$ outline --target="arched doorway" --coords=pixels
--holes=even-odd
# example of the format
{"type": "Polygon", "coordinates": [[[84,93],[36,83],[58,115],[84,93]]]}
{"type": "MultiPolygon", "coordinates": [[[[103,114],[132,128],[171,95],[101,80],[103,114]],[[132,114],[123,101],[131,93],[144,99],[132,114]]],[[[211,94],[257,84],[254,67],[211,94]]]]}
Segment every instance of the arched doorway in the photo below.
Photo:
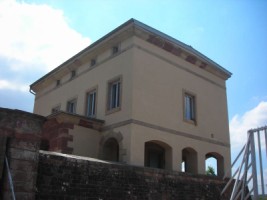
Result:
{"type": "Polygon", "coordinates": [[[145,155],[144,162],[146,167],[149,167],[163,169],[171,169],[172,167],[172,150],[170,146],[163,142],[159,141],[149,141],[145,143],[145,155]]]}
{"type": "Polygon", "coordinates": [[[213,152],[211,152],[206,154],[206,160],[205,165],[206,163],[206,170],[208,166],[212,166],[210,167],[214,168],[215,174],[216,175],[220,177],[223,177],[224,175],[224,160],[223,155],[222,157],[219,153],[213,152]]]}
{"type": "Polygon", "coordinates": [[[103,159],[105,160],[118,162],[119,160],[119,145],[116,139],[114,138],[110,138],[104,143],[103,148],[103,159]]]}
{"type": "Polygon", "coordinates": [[[192,148],[188,147],[182,150],[182,165],[181,167],[183,172],[185,172],[197,174],[198,168],[197,152],[192,148]]]}
{"type": "Polygon", "coordinates": [[[145,166],[148,167],[159,168],[163,169],[165,166],[165,149],[159,145],[155,143],[151,142],[146,142],[145,145],[145,166]]]}

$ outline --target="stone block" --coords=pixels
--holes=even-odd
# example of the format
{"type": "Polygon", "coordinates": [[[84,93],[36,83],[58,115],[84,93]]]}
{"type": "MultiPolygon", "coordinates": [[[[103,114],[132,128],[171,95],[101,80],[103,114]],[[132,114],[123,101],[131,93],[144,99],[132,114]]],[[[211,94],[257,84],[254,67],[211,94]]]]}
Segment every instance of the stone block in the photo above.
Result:
{"type": "Polygon", "coordinates": [[[9,147],[12,148],[23,149],[32,151],[36,151],[39,150],[40,142],[38,138],[38,140],[34,140],[31,138],[30,140],[26,139],[20,139],[14,138],[10,138],[9,141],[9,147]]]}
{"type": "Polygon", "coordinates": [[[14,170],[18,170],[23,172],[27,172],[31,171],[29,172],[37,171],[37,168],[38,164],[35,160],[31,161],[25,160],[20,160],[12,159],[9,164],[10,168],[10,169],[14,170]]]}
{"type": "Polygon", "coordinates": [[[24,160],[28,161],[32,161],[37,162],[38,160],[38,152],[31,151],[27,150],[18,149],[14,148],[10,148],[8,151],[8,157],[10,157],[12,159],[24,160]]]}
{"type": "Polygon", "coordinates": [[[44,152],[39,154],[39,162],[37,181],[37,199],[63,199],[68,196],[68,199],[125,199],[164,199],[168,200],[177,199],[203,199],[208,200],[219,199],[224,200],[229,199],[229,196],[221,198],[219,195],[221,190],[226,183],[218,178],[212,178],[202,175],[194,175],[158,169],[144,168],[112,163],[112,164],[91,161],[73,157],[68,157],[53,155],[44,152]]]}

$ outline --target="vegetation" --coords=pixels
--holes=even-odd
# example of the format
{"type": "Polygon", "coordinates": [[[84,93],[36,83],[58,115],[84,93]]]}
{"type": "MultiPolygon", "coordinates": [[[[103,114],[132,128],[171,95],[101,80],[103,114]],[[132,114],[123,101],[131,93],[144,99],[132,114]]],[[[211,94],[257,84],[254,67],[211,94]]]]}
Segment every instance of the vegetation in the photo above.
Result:
{"type": "Polygon", "coordinates": [[[206,175],[216,176],[214,168],[212,166],[208,166],[208,167],[206,171],[206,175]]]}

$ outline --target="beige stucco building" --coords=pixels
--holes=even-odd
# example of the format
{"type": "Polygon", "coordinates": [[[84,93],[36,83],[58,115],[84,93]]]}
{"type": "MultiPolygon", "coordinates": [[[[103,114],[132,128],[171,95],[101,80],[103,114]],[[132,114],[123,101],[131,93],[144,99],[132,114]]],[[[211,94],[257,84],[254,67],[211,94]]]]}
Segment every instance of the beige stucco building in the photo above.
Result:
{"type": "Polygon", "coordinates": [[[220,177],[230,165],[230,147],[226,91],[226,80],[230,77],[231,73],[191,47],[136,20],[131,19],[74,56],[52,71],[32,84],[30,88],[35,95],[34,113],[45,116],[58,123],[64,123],[73,124],[60,132],[69,138],[60,144],[52,140],[53,135],[47,136],[46,149],[64,152],[63,145],[67,153],[90,157],[127,163],[132,165],[152,167],[181,171],[182,162],[186,172],[205,174],[205,160],[210,157],[217,158],[218,173],[220,177]]]}

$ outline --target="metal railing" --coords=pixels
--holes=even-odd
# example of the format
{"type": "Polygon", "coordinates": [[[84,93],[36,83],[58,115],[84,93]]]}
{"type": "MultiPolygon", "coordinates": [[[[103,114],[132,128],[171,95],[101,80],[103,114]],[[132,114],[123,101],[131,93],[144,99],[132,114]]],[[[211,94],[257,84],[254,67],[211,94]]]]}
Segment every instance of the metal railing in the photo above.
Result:
{"type": "Polygon", "coordinates": [[[245,200],[251,198],[254,200],[258,200],[260,196],[266,195],[265,190],[263,165],[266,164],[267,151],[267,126],[255,129],[248,130],[248,135],[247,142],[241,150],[237,157],[234,161],[232,165],[230,170],[226,173],[224,179],[228,176],[231,169],[234,171],[232,176],[221,193],[222,196],[233,182],[234,184],[230,200],[245,200]],[[265,149],[266,156],[263,156],[264,152],[262,151],[265,149]],[[238,167],[234,170],[235,166],[239,166],[238,167]]]}
{"type": "Polygon", "coordinates": [[[7,157],[5,155],[5,160],[7,171],[8,179],[11,192],[12,196],[12,200],[16,200],[14,189],[14,187],[11,174],[9,166],[7,157]]]}

